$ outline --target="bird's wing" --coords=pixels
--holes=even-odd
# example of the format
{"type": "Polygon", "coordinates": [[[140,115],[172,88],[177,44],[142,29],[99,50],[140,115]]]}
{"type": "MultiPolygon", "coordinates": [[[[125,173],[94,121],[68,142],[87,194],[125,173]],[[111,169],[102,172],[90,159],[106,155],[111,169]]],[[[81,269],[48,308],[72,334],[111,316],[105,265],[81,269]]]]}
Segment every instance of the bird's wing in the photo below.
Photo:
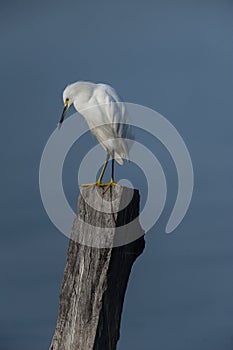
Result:
{"type": "Polygon", "coordinates": [[[103,84],[98,84],[95,94],[95,99],[97,103],[101,109],[102,115],[106,124],[102,130],[109,138],[115,137],[115,146],[120,152],[116,152],[121,156],[128,158],[129,149],[134,139],[131,130],[131,126],[127,123],[129,123],[125,104],[117,93],[111,86],[103,84]]]}

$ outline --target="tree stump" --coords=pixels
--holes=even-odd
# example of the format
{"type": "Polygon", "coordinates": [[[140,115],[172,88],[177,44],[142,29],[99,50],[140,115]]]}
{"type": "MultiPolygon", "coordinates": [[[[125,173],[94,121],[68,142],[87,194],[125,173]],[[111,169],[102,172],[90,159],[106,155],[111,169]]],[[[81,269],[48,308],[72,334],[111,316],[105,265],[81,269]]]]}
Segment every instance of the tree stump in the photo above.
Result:
{"type": "Polygon", "coordinates": [[[94,187],[81,188],[78,203],[78,214],[73,224],[69,245],[66,266],[60,296],[60,305],[57,323],[50,350],[115,350],[120,334],[120,323],[125,293],[131,269],[135,260],[143,251],[145,245],[144,234],[138,220],[139,212],[139,195],[138,190],[118,186],[110,189],[104,193],[102,188],[94,187]]]}

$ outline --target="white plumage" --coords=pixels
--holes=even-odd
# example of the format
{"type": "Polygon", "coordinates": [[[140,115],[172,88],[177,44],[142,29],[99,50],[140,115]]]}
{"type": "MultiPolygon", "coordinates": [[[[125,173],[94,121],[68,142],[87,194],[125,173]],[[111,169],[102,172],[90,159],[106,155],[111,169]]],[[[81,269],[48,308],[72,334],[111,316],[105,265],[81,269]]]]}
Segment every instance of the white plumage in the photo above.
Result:
{"type": "MultiPolygon", "coordinates": [[[[126,107],[122,100],[117,93],[114,88],[106,84],[101,83],[97,84],[89,82],[79,81],[66,87],[63,93],[64,110],[58,127],[60,127],[64,119],[65,114],[69,107],[73,104],[75,108],[85,119],[91,131],[95,136],[107,153],[106,163],[110,156],[123,166],[123,158],[129,159],[129,150],[131,146],[133,138],[130,127],[127,115],[126,107]]],[[[102,176],[100,182],[95,184],[101,184],[102,176]]],[[[103,170],[104,173],[106,165],[103,170]]]]}

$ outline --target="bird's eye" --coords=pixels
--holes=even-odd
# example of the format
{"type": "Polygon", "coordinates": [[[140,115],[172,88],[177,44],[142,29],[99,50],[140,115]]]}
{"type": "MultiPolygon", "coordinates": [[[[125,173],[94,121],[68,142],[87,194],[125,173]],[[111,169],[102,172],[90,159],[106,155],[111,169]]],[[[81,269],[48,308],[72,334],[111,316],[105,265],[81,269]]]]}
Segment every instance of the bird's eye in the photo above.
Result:
{"type": "Polygon", "coordinates": [[[66,98],[64,104],[67,108],[69,104],[69,98],[66,98]]]}

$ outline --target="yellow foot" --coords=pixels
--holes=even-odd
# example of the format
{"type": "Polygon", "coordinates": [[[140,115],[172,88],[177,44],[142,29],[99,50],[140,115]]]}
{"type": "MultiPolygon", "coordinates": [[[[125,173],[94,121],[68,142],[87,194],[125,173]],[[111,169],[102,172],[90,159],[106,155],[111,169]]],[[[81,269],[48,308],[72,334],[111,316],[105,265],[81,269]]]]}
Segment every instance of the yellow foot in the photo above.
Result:
{"type": "Polygon", "coordinates": [[[107,184],[103,184],[103,183],[97,181],[97,182],[92,183],[88,184],[81,184],[82,187],[91,187],[95,186],[99,187],[103,187],[107,186],[107,184]]]}
{"type": "Polygon", "coordinates": [[[93,183],[87,184],[81,184],[82,187],[91,187],[95,186],[100,187],[106,187],[103,192],[104,194],[110,187],[115,186],[120,186],[111,179],[109,183],[102,183],[99,181],[93,183]]]}
{"type": "Polygon", "coordinates": [[[119,186],[117,183],[116,184],[112,178],[109,183],[105,184],[106,188],[104,189],[103,193],[107,192],[107,190],[111,187],[115,186],[119,186]]]}

